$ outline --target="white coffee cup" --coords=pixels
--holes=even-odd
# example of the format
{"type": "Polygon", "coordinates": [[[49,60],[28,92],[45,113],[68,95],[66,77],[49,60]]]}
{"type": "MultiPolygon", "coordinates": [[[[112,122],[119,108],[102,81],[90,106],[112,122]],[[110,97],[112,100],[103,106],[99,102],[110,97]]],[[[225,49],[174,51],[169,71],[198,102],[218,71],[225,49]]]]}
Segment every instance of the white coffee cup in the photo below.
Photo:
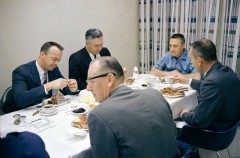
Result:
{"type": "Polygon", "coordinates": [[[174,82],[174,76],[165,76],[164,79],[164,80],[167,81],[165,82],[170,84],[174,82]]]}
{"type": "Polygon", "coordinates": [[[48,105],[44,105],[41,109],[42,114],[43,113],[50,114],[56,111],[56,107],[53,105],[52,105],[46,104],[48,105]]]}

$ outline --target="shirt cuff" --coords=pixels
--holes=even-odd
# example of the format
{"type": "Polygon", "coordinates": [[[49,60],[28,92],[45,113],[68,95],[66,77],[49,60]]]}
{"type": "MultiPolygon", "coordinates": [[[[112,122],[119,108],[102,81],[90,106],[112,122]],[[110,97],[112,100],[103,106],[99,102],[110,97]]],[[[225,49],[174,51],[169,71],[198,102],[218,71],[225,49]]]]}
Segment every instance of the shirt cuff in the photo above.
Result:
{"type": "Polygon", "coordinates": [[[46,96],[48,93],[45,87],[45,85],[43,85],[46,96]]]}
{"type": "Polygon", "coordinates": [[[188,84],[190,88],[191,86],[192,78],[189,78],[188,84]]]}

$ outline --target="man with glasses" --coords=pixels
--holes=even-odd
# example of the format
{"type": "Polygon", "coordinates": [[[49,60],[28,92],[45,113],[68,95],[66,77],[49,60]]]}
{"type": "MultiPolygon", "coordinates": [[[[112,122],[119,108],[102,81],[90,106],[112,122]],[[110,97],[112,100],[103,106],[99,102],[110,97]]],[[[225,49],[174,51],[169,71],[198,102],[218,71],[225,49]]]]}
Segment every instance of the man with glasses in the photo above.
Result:
{"type": "Polygon", "coordinates": [[[47,98],[52,96],[52,90],[58,89],[64,94],[69,94],[72,92],[76,92],[78,87],[75,79],[70,79],[68,80],[64,78],[59,70],[58,65],[60,61],[62,56],[62,52],[64,48],[60,45],[54,42],[46,42],[41,48],[39,57],[35,60],[20,66],[15,69],[12,74],[12,83],[13,93],[15,101],[15,106],[13,110],[16,110],[28,107],[38,103],[42,102],[42,99],[47,98]]]}
{"type": "Polygon", "coordinates": [[[88,71],[87,90],[91,91],[97,102],[101,103],[93,110],[88,114],[88,123],[91,146],[91,148],[80,153],[79,157],[92,157],[107,158],[130,157],[134,158],[141,157],[151,157],[172,158],[179,157],[178,150],[175,138],[176,134],[175,125],[172,118],[172,114],[169,105],[162,95],[158,91],[153,89],[137,90],[133,90],[125,85],[124,84],[124,76],[122,67],[116,59],[112,57],[102,57],[92,61],[88,71]]]}
{"type": "Polygon", "coordinates": [[[69,59],[69,78],[72,78],[77,80],[78,84],[78,89],[81,90],[86,89],[87,84],[86,82],[87,76],[87,72],[89,67],[89,63],[94,59],[103,56],[111,56],[111,55],[108,49],[103,47],[103,35],[101,31],[97,29],[90,29],[86,32],[85,37],[85,47],[78,51],[72,54],[69,59]]]}

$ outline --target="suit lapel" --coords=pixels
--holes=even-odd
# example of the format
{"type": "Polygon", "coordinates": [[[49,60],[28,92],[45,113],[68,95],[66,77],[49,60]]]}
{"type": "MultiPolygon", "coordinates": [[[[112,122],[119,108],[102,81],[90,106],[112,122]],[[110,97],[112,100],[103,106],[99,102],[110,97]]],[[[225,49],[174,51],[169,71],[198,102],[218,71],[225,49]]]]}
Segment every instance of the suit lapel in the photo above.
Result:
{"type": "Polygon", "coordinates": [[[31,64],[31,67],[32,71],[30,72],[34,83],[38,86],[42,85],[41,84],[41,82],[38,70],[37,71],[36,63],[35,62],[37,61],[33,61],[31,64]]]}

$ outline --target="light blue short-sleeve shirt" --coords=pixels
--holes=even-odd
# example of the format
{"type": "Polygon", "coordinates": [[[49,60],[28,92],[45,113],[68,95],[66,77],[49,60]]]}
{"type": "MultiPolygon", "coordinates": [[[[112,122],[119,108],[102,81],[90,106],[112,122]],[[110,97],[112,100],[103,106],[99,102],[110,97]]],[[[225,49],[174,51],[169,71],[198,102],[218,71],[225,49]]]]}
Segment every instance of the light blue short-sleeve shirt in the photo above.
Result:
{"type": "Polygon", "coordinates": [[[182,55],[178,58],[172,56],[170,52],[168,52],[161,58],[155,63],[154,68],[161,69],[159,70],[165,71],[169,71],[178,70],[180,73],[185,74],[195,73],[197,72],[195,68],[192,63],[191,64],[190,58],[188,54],[188,50],[184,49],[184,51],[182,55]]]}

